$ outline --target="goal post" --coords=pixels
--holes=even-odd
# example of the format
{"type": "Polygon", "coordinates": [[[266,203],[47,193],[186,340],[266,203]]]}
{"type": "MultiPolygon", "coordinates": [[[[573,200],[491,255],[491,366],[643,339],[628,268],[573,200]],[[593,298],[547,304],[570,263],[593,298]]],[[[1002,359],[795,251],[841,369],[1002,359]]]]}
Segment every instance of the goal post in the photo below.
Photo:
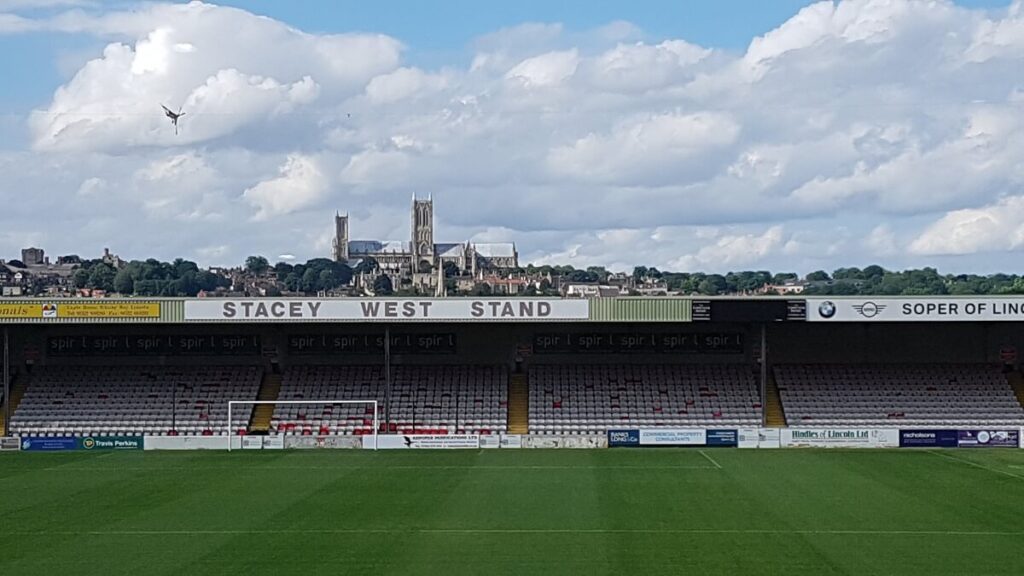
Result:
{"type": "Polygon", "coordinates": [[[372,427],[372,449],[376,451],[378,447],[379,417],[378,400],[232,400],[228,401],[227,418],[229,432],[227,436],[227,450],[231,451],[234,437],[238,436],[237,432],[234,427],[232,418],[233,408],[237,405],[354,405],[371,405],[373,410],[372,427]]]}

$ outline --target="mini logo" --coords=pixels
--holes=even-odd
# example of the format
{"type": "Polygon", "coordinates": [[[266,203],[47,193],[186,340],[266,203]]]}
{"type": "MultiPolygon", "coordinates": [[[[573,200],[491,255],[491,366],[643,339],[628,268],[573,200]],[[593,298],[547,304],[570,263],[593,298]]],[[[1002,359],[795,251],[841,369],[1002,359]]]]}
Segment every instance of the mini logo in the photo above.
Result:
{"type": "Polygon", "coordinates": [[[58,315],[57,306],[51,303],[43,304],[42,311],[43,318],[56,318],[58,315]]]}
{"type": "Polygon", "coordinates": [[[862,304],[855,304],[852,306],[856,312],[866,318],[872,318],[883,312],[887,306],[874,303],[874,302],[869,301],[862,304]]]}
{"type": "Polygon", "coordinates": [[[820,304],[818,308],[819,315],[825,319],[831,318],[835,315],[836,311],[836,307],[834,303],[830,301],[825,301],[820,304]]]}
{"type": "Polygon", "coordinates": [[[95,441],[92,437],[88,437],[82,440],[82,444],[83,448],[88,450],[95,448],[95,441]]]}

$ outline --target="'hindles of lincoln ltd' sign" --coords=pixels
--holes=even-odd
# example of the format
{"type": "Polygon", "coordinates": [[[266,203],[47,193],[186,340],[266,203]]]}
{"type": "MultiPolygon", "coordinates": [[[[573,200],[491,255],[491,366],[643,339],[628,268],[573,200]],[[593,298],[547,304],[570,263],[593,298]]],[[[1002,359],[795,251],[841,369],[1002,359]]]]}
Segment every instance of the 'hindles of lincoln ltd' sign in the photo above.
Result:
{"type": "Polygon", "coordinates": [[[185,321],[295,322],[333,322],[358,321],[362,322],[457,321],[554,321],[585,320],[589,319],[589,302],[581,300],[533,299],[419,299],[210,299],[185,302],[185,321]]]}

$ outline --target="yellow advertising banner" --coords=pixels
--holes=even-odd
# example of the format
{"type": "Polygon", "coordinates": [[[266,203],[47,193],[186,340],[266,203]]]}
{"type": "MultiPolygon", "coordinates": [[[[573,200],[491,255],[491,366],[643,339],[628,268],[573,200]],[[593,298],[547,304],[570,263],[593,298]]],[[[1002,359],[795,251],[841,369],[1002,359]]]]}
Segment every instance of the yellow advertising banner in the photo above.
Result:
{"type": "Polygon", "coordinates": [[[100,319],[105,318],[159,318],[161,313],[161,305],[156,303],[109,302],[91,302],[87,303],[57,303],[56,318],[100,319]]]}
{"type": "Polygon", "coordinates": [[[110,302],[64,302],[39,304],[31,303],[0,303],[0,319],[117,319],[160,318],[161,312],[161,303],[110,302]]]}
{"type": "Polygon", "coordinates": [[[43,304],[37,304],[0,303],[0,319],[20,319],[43,318],[43,304]]]}

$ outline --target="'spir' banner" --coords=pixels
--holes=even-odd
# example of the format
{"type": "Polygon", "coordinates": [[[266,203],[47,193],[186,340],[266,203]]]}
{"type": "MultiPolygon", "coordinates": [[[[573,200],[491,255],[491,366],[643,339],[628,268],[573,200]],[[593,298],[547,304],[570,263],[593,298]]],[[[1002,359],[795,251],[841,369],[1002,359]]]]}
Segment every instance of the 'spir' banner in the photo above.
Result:
{"type": "Polygon", "coordinates": [[[584,300],[532,299],[348,299],[341,299],[211,299],[186,301],[184,313],[186,321],[251,322],[436,322],[442,321],[529,322],[589,320],[589,302],[584,300]]]}
{"type": "Polygon", "coordinates": [[[959,297],[954,299],[936,298],[875,298],[871,299],[859,298],[845,299],[811,298],[807,300],[807,320],[813,322],[918,322],[991,321],[1014,322],[1024,321],[1024,298],[1003,297],[999,298],[967,298],[959,297]]]}

